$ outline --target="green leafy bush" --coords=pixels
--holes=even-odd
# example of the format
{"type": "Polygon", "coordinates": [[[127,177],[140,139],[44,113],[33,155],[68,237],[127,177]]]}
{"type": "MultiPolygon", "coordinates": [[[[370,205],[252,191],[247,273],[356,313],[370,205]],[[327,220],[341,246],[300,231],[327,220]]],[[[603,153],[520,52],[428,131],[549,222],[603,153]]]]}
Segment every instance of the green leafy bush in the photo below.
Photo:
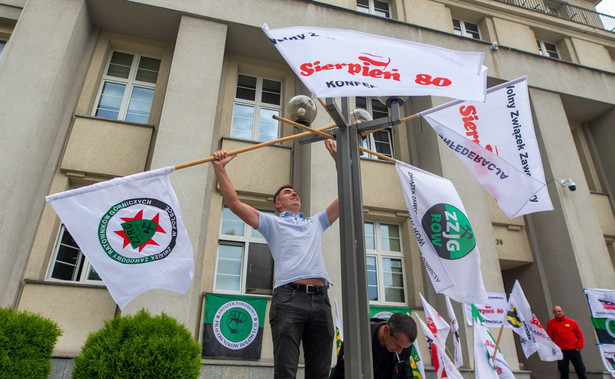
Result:
{"type": "Polygon", "coordinates": [[[190,332],[176,320],[165,314],[153,317],[146,311],[142,309],[136,315],[119,317],[106,321],[104,329],[89,334],[81,353],[74,360],[73,378],[79,379],[104,378],[197,378],[200,372],[201,364],[200,356],[201,352],[201,347],[193,338],[190,332]]]}
{"type": "Polygon", "coordinates": [[[52,368],[50,360],[56,340],[62,333],[60,329],[56,323],[39,315],[27,311],[19,312],[9,308],[0,308],[0,378],[47,378],[52,368]]]}

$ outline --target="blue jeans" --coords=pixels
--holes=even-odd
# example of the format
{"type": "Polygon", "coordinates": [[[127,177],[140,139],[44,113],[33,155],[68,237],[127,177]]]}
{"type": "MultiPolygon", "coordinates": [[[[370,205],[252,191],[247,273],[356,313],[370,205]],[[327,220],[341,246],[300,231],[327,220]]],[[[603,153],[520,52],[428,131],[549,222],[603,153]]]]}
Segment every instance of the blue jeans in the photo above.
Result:
{"type": "Polygon", "coordinates": [[[330,302],[327,294],[312,294],[303,292],[284,286],[280,286],[274,290],[270,311],[270,320],[274,349],[274,379],[295,378],[299,361],[300,349],[300,343],[303,343],[305,363],[305,378],[313,379],[328,378],[331,365],[332,350],[334,334],[330,302]]]}
{"type": "Polygon", "coordinates": [[[569,379],[569,363],[572,363],[575,369],[575,371],[579,379],[586,379],[585,374],[586,370],[581,357],[580,351],[576,350],[562,350],[563,356],[563,360],[558,360],[558,369],[560,373],[562,379],[569,379]]]}

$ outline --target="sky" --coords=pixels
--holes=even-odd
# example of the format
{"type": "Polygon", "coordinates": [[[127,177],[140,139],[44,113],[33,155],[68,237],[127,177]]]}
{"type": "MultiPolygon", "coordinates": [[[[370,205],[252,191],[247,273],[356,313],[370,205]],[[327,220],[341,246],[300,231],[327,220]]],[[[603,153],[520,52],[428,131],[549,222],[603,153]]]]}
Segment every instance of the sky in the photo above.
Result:
{"type": "Polygon", "coordinates": [[[615,0],[602,0],[600,4],[596,6],[596,10],[601,13],[607,14],[613,16],[615,16],[615,0]]]}

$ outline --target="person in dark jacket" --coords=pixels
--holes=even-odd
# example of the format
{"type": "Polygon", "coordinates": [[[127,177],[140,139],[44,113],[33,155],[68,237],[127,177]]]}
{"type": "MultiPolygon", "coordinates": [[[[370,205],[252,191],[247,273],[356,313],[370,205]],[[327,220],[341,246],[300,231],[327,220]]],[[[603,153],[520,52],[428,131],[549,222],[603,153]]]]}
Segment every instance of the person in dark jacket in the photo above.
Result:
{"type": "MultiPolygon", "coordinates": [[[[393,313],[388,321],[376,318],[370,319],[372,340],[372,356],[374,379],[401,379],[412,378],[412,370],[410,361],[411,353],[411,347],[417,336],[417,326],[414,320],[410,316],[399,313],[393,313]]],[[[342,343],[341,349],[338,355],[337,364],[333,369],[329,379],[344,379],[344,344],[342,343]]]]}

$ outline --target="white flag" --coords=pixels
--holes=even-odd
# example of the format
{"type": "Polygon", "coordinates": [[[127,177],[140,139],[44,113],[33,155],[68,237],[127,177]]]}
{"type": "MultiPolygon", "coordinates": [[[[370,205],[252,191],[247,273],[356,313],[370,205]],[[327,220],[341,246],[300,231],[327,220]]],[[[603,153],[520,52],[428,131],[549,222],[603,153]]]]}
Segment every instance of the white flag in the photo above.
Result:
{"type": "Polygon", "coordinates": [[[485,101],[487,68],[482,65],[484,53],[454,51],[435,46],[348,30],[330,29],[306,26],[271,29],[265,24],[263,30],[293,70],[315,97],[366,96],[443,96],[457,99],[485,101]]]}
{"type": "Polygon", "coordinates": [[[506,322],[503,324],[508,327],[512,327],[516,322],[514,312],[510,312],[513,305],[518,316],[518,321],[522,324],[522,328],[512,328],[519,335],[526,358],[537,350],[541,360],[546,361],[552,361],[564,359],[560,348],[552,341],[538,319],[531,310],[531,308],[518,281],[516,280],[510,295],[506,322]],[[524,339],[528,341],[524,344],[524,339]]]}
{"type": "Polygon", "coordinates": [[[450,359],[446,354],[445,345],[441,343],[439,339],[435,337],[428,326],[422,321],[418,315],[416,315],[426,340],[429,350],[433,367],[436,373],[436,377],[439,379],[443,378],[456,379],[461,379],[463,378],[450,359]]]}
{"type": "Polygon", "coordinates": [[[453,360],[456,368],[463,366],[463,360],[462,351],[459,333],[459,327],[458,322],[451,303],[449,298],[446,295],[445,297],[450,328],[452,335],[454,345],[453,360]]]}
{"type": "Polygon", "coordinates": [[[460,303],[485,302],[487,298],[480,269],[480,258],[473,231],[462,203],[453,185],[450,181],[399,161],[396,165],[413,225],[415,234],[427,272],[437,293],[442,293],[460,303]]]}
{"type": "Polygon", "coordinates": [[[506,313],[507,301],[505,293],[499,293],[487,292],[487,301],[483,303],[464,304],[464,311],[466,318],[467,326],[473,326],[472,317],[472,305],[475,306],[483,319],[483,324],[487,327],[501,327],[506,313]]]}
{"type": "Polygon", "coordinates": [[[486,102],[454,101],[420,113],[487,191],[493,196],[504,213],[511,218],[531,213],[553,209],[546,185],[542,163],[533,123],[527,86],[527,76],[488,89],[486,102]]]}
{"type": "Polygon", "coordinates": [[[615,290],[601,289],[585,289],[585,291],[593,318],[615,318],[615,290]]]}
{"type": "Polygon", "coordinates": [[[421,298],[426,320],[427,325],[434,336],[439,339],[439,340],[444,347],[450,329],[449,325],[439,313],[426,301],[421,293],[419,294],[421,298]]]}
{"type": "Polygon", "coordinates": [[[603,363],[608,372],[615,378],[615,345],[607,344],[599,344],[598,346],[603,363]]]}
{"type": "Polygon", "coordinates": [[[496,342],[490,332],[482,323],[482,318],[476,308],[472,305],[472,312],[474,320],[473,325],[474,353],[476,377],[482,379],[515,379],[515,377],[505,360],[501,350],[499,346],[496,355],[496,342]]]}
{"type": "Polygon", "coordinates": [[[173,171],[173,166],[116,179],[48,196],[46,200],[51,204],[82,251],[106,285],[112,297],[121,309],[142,292],[155,288],[166,289],[184,294],[187,290],[193,277],[193,250],[181,217],[178,201],[167,176],[173,171]]]}

